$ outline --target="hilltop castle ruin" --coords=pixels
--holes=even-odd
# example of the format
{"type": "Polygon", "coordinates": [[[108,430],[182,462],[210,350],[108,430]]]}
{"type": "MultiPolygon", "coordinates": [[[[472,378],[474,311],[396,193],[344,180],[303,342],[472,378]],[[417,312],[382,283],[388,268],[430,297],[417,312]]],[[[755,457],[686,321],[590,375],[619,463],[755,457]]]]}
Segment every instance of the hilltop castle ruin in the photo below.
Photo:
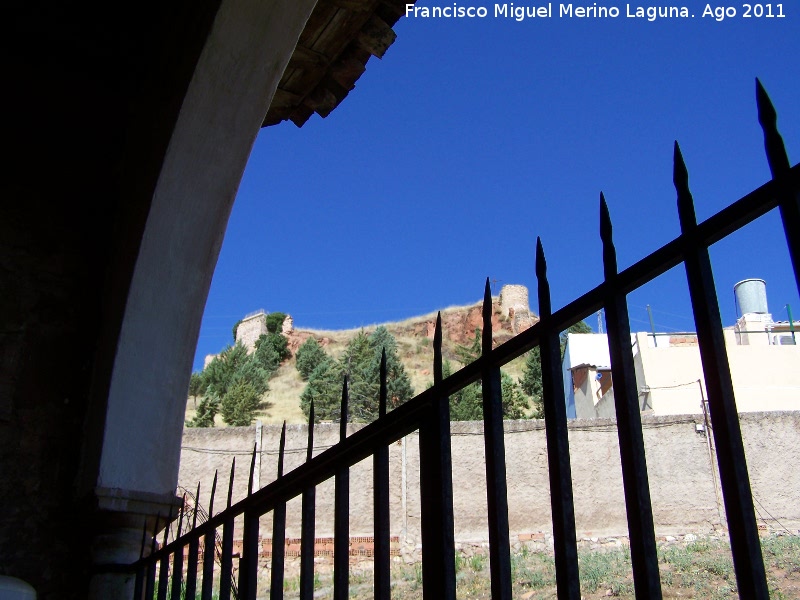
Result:
{"type": "Polygon", "coordinates": [[[504,285],[501,289],[499,299],[503,316],[508,318],[511,321],[512,331],[515,335],[529,328],[538,321],[538,318],[531,313],[529,305],[529,297],[527,287],[522,285],[504,285]]]}
{"type": "MultiPolygon", "coordinates": [[[[530,311],[528,287],[521,285],[504,285],[501,289],[499,296],[499,305],[503,317],[509,320],[511,333],[515,335],[529,328],[538,321],[538,317],[530,311]]],[[[236,327],[235,342],[240,343],[251,353],[255,350],[255,344],[261,335],[267,334],[267,318],[268,312],[263,308],[247,314],[236,327]]],[[[294,332],[293,319],[291,315],[287,315],[282,324],[281,333],[286,336],[294,332]]],[[[433,321],[430,321],[425,336],[433,338],[433,321]]],[[[205,357],[204,368],[218,355],[210,354],[205,357]]],[[[467,326],[467,332],[471,333],[472,329],[467,326]]]]}

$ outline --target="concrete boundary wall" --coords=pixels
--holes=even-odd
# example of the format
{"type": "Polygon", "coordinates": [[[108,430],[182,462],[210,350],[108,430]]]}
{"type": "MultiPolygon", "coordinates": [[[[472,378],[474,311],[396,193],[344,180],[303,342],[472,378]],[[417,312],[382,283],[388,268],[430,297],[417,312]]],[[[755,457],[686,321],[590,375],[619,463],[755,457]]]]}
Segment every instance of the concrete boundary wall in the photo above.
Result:
{"type": "MultiPolygon", "coordinates": [[[[724,528],[724,511],[703,417],[693,416],[642,417],[656,532],[660,536],[710,532],[724,528]]],[[[800,526],[800,412],[750,413],[739,415],[759,525],[771,530],[788,529],[796,531],[800,526]]],[[[570,421],[569,434],[578,537],[626,537],[627,531],[616,424],[613,420],[570,421]]],[[[216,507],[224,506],[231,461],[236,456],[233,502],[246,495],[251,452],[259,437],[256,482],[259,488],[275,479],[280,428],[274,425],[244,428],[186,429],[183,437],[179,484],[192,492],[201,481],[201,504],[206,508],[214,470],[219,469],[216,507]]],[[[513,539],[531,539],[530,534],[551,535],[552,530],[544,421],[506,421],[505,430],[510,531],[513,539]]],[[[481,422],[453,422],[452,433],[455,533],[458,543],[481,543],[487,541],[484,449],[481,422]]],[[[418,435],[412,434],[390,446],[391,533],[406,547],[419,547],[420,516],[418,435]]],[[[352,467],[350,475],[350,536],[372,536],[372,460],[368,459],[352,467]]],[[[333,536],[333,480],[317,487],[317,537],[333,536]]],[[[287,426],[285,468],[287,472],[305,461],[307,433],[306,425],[287,426]]],[[[315,456],[338,441],[338,424],[322,424],[315,427],[315,456]]],[[[287,507],[287,538],[300,536],[300,498],[295,498],[287,507]]],[[[271,516],[262,517],[262,538],[271,536],[271,516]]],[[[350,425],[349,433],[363,426],[350,425]]]]}

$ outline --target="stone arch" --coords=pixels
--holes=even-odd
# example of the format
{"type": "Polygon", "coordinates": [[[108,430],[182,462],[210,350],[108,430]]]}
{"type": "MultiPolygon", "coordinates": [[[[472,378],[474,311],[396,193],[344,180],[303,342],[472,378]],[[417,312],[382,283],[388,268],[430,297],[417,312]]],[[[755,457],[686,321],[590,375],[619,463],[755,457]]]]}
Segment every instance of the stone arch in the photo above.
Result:
{"type": "Polygon", "coordinates": [[[8,95],[7,146],[14,149],[14,160],[0,183],[5,201],[0,206],[0,465],[0,573],[31,582],[40,598],[130,598],[131,577],[123,568],[138,557],[144,517],[166,512],[174,499],[185,392],[205,301],[230,211],[247,158],[279,81],[317,0],[178,0],[126,7],[124,15],[89,5],[19,3],[8,10],[8,95]]]}
{"type": "MultiPolygon", "coordinates": [[[[95,489],[101,507],[112,513],[114,525],[102,531],[103,551],[95,562],[128,563],[138,557],[141,534],[141,512],[166,512],[177,476],[184,408],[183,403],[204,305],[239,181],[272,96],[316,0],[287,0],[267,3],[256,0],[224,0],[219,6],[182,103],[158,177],[131,280],[111,373],[95,489]],[[118,511],[131,518],[121,520],[118,511]]],[[[130,582],[112,574],[95,577],[91,590],[94,597],[109,597],[130,582]]]]}

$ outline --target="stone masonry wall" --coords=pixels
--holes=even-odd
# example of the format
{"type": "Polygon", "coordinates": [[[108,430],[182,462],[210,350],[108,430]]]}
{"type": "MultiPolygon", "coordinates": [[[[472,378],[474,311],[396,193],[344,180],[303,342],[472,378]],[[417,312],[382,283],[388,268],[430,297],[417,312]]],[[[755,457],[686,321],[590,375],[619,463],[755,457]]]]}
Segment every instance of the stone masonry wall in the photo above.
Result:
{"type": "MultiPolygon", "coordinates": [[[[702,416],[642,417],[656,532],[659,536],[710,532],[720,529],[724,509],[718,505],[715,490],[707,438],[704,431],[697,432],[702,416]]],[[[792,530],[800,527],[800,469],[785,466],[800,464],[800,413],[747,413],[740,417],[759,523],[768,528],[778,528],[773,518],[792,530]]],[[[616,425],[612,420],[580,421],[570,421],[569,430],[577,532],[579,537],[626,537],[627,531],[616,425]]],[[[505,422],[509,517],[512,540],[550,539],[552,532],[545,434],[543,421],[509,421],[505,422]]],[[[202,504],[206,506],[215,468],[220,470],[216,507],[225,499],[231,460],[236,456],[233,502],[245,496],[251,455],[256,436],[256,427],[220,429],[187,429],[184,434],[179,484],[193,491],[200,480],[202,504]]],[[[458,544],[483,543],[489,538],[486,523],[485,473],[482,422],[454,422],[452,428],[455,533],[458,544]]],[[[406,552],[420,548],[419,448],[416,432],[390,446],[391,535],[398,536],[406,552]]],[[[372,536],[372,474],[370,458],[352,467],[350,474],[350,536],[372,536]]],[[[256,487],[262,487],[275,478],[280,427],[274,426],[261,427],[261,448],[256,487]]],[[[333,480],[317,487],[317,537],[333,536],[333,480]]],[[[307,427],[300,425],[287,426],[285,468],[287,472],[305,461],[307,427]]],[[[315,426],[315,455],[338,442],[338,424],[324,424],[315,426]]],[[[300,498],[287,504],[287,537],[300,537],[300,498]]],[[[262,537],[270,536],[269,518],[262,525],[262,537]]],[[[362,426],[349,425],[349,434],[362,426]]]]}
{"type": "Polygon", "coordinates": [[[237,343],[242,343],[247,349],[249,353],[254,351],[256,342],[260,336],[267,333],[266,318],[266,313],[260,311],[260,313],[244,318],[239,324],[236,330],[236,334],[235,338],[237,343]]]}
{"type": "Polygon", "coordinates": [[[500,297],[500,303],[502,312],[504,316],[509,317],[512,309],[516,312],[521,311],[529,312],[529,295],[527,287],[522,285],[505,285],[501,288],[500,297]]]}
{"type": "Polygon", "coordinates": [[[512,324],[512,330],[515,335],[529,328],[539,320],[531,313],[529,305],[529,296],[527,287],[522,285],[505,285],[501,288],[500,297],[500,306],[503,316],[509,318],[512,324]]]}

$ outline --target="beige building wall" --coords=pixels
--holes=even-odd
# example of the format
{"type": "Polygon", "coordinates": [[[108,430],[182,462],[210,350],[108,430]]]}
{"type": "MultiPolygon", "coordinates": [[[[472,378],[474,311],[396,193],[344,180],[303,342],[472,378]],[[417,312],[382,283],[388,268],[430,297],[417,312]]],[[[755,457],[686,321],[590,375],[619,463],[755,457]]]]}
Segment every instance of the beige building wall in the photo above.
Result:
{"type": "MultiPolygon", "coordinates": [[[[703,400],[707,398],[699,349],[695,338],[687,336],[676,337],[658,336],[657,347],[651,334],[640,332],[635,335],[633,350],[639,404],[643,414],[670,415],[703,414],[703,400]]],[[[732,330],[726,330],[724,335],[738,412],[779,411],[800,410],[800,346],[759,344],[743,345],[737,343],[738,335],[732,330]]],[[[572,376],[577,419],[615,418],[613,391],[604,395],[598,393],[599,385],[594,378],[601,370],[594,366],[573,368],[572,376]],[[587,377],[581,371],[587,368],[590,372],[587,377]]]]}
{"type": "Polygon", "coordinates": [[[613,391],[611,384],[611,370],[607,367],[599,368],[594,365],[581,365],[571,369],[575,406],[577,418],[584,419],[609,418],[615,418],[615,409],[613,391]]]}
{"type": "MultiPolygon", "coordinates": [[[[724,510],[718,505],[707,436],[696,427],[704,422],[702,416],[683,415],[659,417],[643,416],[643,428],[652,501],[657,535],[710,532],[721,527],[724,510]]],[[[613,420],[573,420],[568,424],[578,537],[627,536],[627,526],[616,425],[613,420]]],[[[795,532],[800,525],[800,469],[786,466],[800,464],[800,413],[748,413],[740,416],[753,493],[757,499],[757,518],[768,528],[779,528],[771,516],[795,532]]],[[[236,456],[233,502],[245,497],[251,454],[255,443],[259,444],[255,487],[262,487],[275,479],[280,428],[274,425],[260,428],[188,429],[184,432],[179,483],[192,492],[201,481],[201,502],[206,508],[214,470],[219,470],[215,515],[224,506],[232,457],[236,456]]],[[[543,421],[506,421],[505,426],[509,519],[512,542],[527,534],[540,534],[549,539],[552,529],[545,433],[543,421]]],[[[453,490],[456,541],[460,543],[487,542],[484,445],[481,422],[452,423],[453,490]]],[[[390,446],[391,534],[399,537],[406,551],[419,551],[420,537],[419,443],[416,432],[390,446]]],[[[350,469],[350,536],[372,536],[372,464],[369,458],[350,469]]],[[[317,537],[333,535],[333,481],[317,487],[317,537]]],[[[306,426],[294,425],[287,430],[286,472],[305,461],[306,426]]],[[[315,456],[338,441],[338,424],[315,426],[315,456]]],[[[287,536],[300,536],[300,498],[290,501],[287,512],[287,536]]],[[[272,536],[269,514],[262,519],[261,537],[272,536]]],[[[347,428],[350,434],[362,426],[352,425],[347,428]]]]}
{"type": "MultiPolygon", "coordinates": [[[[728,337],[727,351],[738,412],[800,410],[800,346],[782,345],[738,345],[728,337]]],[[[647,342],[652,338],[644,333],[637,333],[635,361],[641,365],[641,379],[636,378],[641,400],[646,401],[657,415],[702,413],[702,398],[706,397],[701,360],[698,346],[685,346],[653,347],[647,342]]]]}

